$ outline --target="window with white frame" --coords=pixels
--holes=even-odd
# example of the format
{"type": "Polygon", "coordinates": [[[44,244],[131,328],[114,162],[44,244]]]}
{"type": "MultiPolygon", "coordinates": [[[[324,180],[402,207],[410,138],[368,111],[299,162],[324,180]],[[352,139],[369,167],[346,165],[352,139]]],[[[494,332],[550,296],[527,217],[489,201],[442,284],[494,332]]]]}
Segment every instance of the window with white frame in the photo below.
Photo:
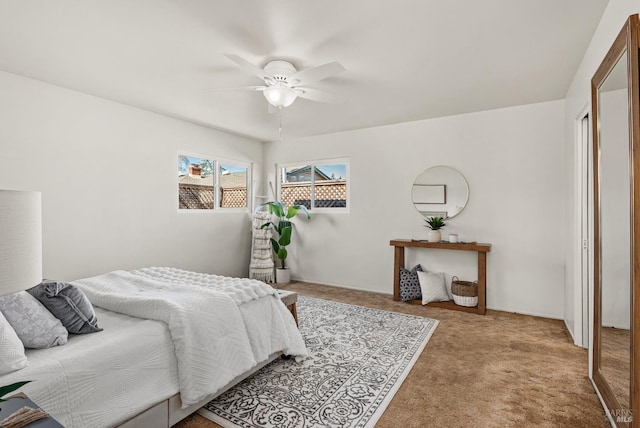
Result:
{"type": "Polygon", "coordinates": [[[180,153],[178,157],[178,207],[179,211],[194,210],[207,211],[224,210],[231,211],[235,210],[242,211],[247,211],[249,207],[251,164],[238,161],[234,161],[203,155],[180,153]]]}
{"type": "Polygon", "coordinates": [[[219,167],[218,171],[219,175],[219,208],[248,208],[248,197],[247,193],[248,187],[248,177],[249,167],[227,162],[219,162],[219,167]]]}
{"type": "Polygon", "coordinates": [[[303,205],[312,211],[345,212],[349,210],[349,159],[333,159],[329,160],[281,164],[277,166],[278,180],[278,191],[279,199],[286,205],[303,205]]]}

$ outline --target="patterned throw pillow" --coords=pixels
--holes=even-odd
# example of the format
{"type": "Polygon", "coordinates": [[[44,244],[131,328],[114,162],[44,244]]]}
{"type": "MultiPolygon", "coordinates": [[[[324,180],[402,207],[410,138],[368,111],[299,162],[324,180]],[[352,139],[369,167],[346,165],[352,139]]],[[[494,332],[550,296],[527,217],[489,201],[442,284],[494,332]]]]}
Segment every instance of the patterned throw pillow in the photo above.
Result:
{"type": "Polygon", "coordinates": [[[70,284],[52,281],[46,281],[26,291],[40,301],[54,316],[60,320],[69,333],[76,334],[92,333],[102,331],[97,324],[97,319],[92,304],[82,291],[70,284]]]}
{"type": "Polygon", "coordinates": [[[417,273],[422,295],[422,305],[432,302],[446,301],[450,300],[445,281],[445,276],[443,272],[438,273],[426,272],[421,271],[417,273]]]}
{"type": "Polygon", "coordinates": [[[0,359],[0,375],[12,372],[28,366],[28,361],[25,352],[25,348],[15,332],[4,316],[0,312],[0,355],[3,355],[0,359]]]}
{"type": "Polygon", "coordinates": [[[63,345],[67,343],[68,333],[60,321],[56,318],[35,298],[25,291],[20,292],[5,296],[0,297],[0,311],[11,325],[22,342],[25,348],[47,348],[55,346],[63,345]]]}
{"type": "Polygon", "coordinates": [[[410,270],[402,268],[400,270],[400,297],[402,302],[405,302],[422,298],[420,285],[417,272],[423,270],[419,263],[410,270]]]}

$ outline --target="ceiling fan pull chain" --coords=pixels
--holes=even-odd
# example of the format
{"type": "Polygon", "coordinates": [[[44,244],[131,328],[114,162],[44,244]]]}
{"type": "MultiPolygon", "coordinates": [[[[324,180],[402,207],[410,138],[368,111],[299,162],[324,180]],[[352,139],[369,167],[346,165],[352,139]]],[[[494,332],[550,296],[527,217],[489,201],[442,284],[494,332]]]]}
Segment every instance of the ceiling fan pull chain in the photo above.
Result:
{"type": "Polygon", "coordinates": [[[283,108],[281,105],[279,108],[278,106],[279,114],[279,142],[282,143],[282,112],[283,108]]]}

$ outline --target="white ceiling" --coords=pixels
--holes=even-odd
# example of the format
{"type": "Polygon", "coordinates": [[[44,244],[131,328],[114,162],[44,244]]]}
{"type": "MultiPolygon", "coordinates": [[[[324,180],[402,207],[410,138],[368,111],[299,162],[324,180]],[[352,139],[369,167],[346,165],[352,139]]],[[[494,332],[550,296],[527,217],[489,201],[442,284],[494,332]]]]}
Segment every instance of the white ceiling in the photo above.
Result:
{"type": "Polygon", "coordinates": [[[261,140],[277,140],[278,116],[268,114],[266,101],[258,91],[207,91],[206,89],[262,84],[222,54],[237,54],[260,66],[273,59],[289,59],[299,69],[339,60],[347,71],[311,86],[340,94],[345,100],[339,104],[325,104],[299,99],[283,111],[284,138],[300,137],[558,99],[563,99],[608,0],[323,0],[0,0],[0,69],[39,80],[261,140]]]}

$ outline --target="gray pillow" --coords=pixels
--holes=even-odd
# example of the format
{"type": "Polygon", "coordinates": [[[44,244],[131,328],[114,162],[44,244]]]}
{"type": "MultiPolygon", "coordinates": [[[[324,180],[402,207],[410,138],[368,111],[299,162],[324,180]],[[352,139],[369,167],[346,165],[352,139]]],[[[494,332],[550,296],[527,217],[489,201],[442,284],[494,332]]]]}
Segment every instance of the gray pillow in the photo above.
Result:
{"type": "Polygon", "coordinates": [[[5,296],[0,297],[0,311],[11,325],[22,342],[25,348],[47,348],[66,344],[68,336],[68,332],[57,318],[52,315],[38,300],[25,291],[20,292],[5,296]]]}
{"type": "Polygon", "coordinates": [[[82,291],[70,284],[52,281],[46,281],[26,291],[41,302],[54,316],[60,320],[69,333],[76,334],[92,333],[102,331],[97,324],[97,318],[91,303],[82,291]]]}
{"type": "Polygon", "coordinates": [[[402,268],[400,270],[400,295],[401,301],[406,302],[416,299],[420,300],[422,298],[421,289],[417,272],[423,270],[419,263],[410,270],[402,268]]]}

